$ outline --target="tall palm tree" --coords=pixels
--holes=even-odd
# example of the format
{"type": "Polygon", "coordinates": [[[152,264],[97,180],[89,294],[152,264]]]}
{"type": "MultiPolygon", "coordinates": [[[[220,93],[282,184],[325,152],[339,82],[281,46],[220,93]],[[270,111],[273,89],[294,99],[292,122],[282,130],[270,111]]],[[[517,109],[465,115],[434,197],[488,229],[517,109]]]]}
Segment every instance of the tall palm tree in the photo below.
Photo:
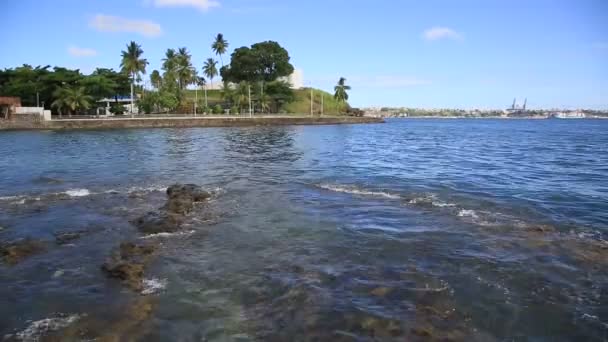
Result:
{"type": "Polygon", "coordinates": [[[162,82],[162,78],[159,71],[154,69],[150,75],[150,80],[152,84],[153,87],[157,89],[160,89],[162,82]]]}
{"type": "MultiPolygon", "coordinates": [[[[218,75],[217,62],[213,58],[209,58],[204,62],[203,73],[210,79],[211,85],[212,89],[213,87],[213,78],[218,75]]],[[[206,87],[205,89],[205,101],[207,107],[207,96],[206,87]]]]}
{"type": "Polygon", "coordinates": [[[229,44],[226,39],[225,41],[223,34],[222,33],[218,33],[213,43],[212,44],[212,48],[215,53],[220,56],[221,64],[223,68],[223,62],[222,55],[225,54],[229,46],[229,44]]]}
{"type": "Polygon", "coordinates": [[[93,100],[91,96],[87,95],[84,87],[73,88],[71,87],[64,87],[56,90],[53,95],[54,95],[55,99],[51,106],[57,109],[61,117],[63,110],[67,110],[70,117],[71,117],[73,113],[77,113],[78,111],[85,110],[89,109],[93,100]]]}
{"type": "Polygon", "coordinates": [[[194,82],[196,86],[195,89],[195,115],[196,113],[196,108],[198,105],[198,90],[200,86],[204,87],[205,93],[205,111],[207,110],[208,106],[207,100],[207,96],[206,81],[204,77],[200,77],[199,76],[195,77],[195,82],[194,82]]]}
{"type": "Polygon", "coordinates": [[[347,92],[347,91],[352,90],[350,86],[346,85],[346,79],[343,77],[341,77],[338,82],[334,89],[335,92],[334,97],[338,102],[338,104],[343,104],[348,100],[349,96],[347,92]]]}
{"type": "Polygon", "coordinates": [[[194,83],[196,74],[196,71],[192,64],[191,60],[191,56],[186,47],[178,48],[177,57],[177,70],[178,80],[180,91],[187,87],[187,85],[194,83]]]}
{"type": "Polygon", "coordinates": [[[165,56],[162,60],[163,79],[164,83],[163,85],[171,90],[174,90],[178,80],[177,71],[177,61],[178,59],[176,51],[173,49],[167,49],[165,56]]]}
{"type": "Polygon", "coordinates": [[[121,52],[122,56],[121,67],[122,71],[130,75],[131,79],[131,113],[133,113],[134,103],[134,84],[136,79],[140,77],[140,74],[146,74],[146,67],[149,63],[146,59],[142,58],[143,52],[142,47],[133,41],[131,41],[127,46],[127,50],[121,52]]]}

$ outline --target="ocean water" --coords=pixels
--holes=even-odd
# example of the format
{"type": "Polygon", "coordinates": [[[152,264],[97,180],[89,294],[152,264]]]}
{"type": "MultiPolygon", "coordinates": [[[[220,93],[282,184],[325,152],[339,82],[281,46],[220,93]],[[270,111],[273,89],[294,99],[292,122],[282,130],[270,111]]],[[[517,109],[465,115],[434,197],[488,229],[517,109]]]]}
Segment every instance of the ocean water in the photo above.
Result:
{"type": "Polygon", "coordinates": [[[608,341],[608,120],[431,120],[395,119],[383,124],[359,125],[47,132],[0,132],[0,244],[28,237],[47,242],[48,249],[13,266],[0,262],[0,338],[32,340],[51,335],[60,338],[85,317],[98,323],[85,338],[94,338],[109,332],[137,340],[276,341],[328,340],[585,341],[608,341]],[[211,200],[199,206],[181,232],[143,236],[129,221],[164,204],[166,187],[177,182],[199,184],[213,193],[211,200]],[[104,276],[99,266],[122,241],[156,241],[162,247],[146,271],[143,290],[139,294],[104,276]],[[83,236],[62,246],[54,243],[55,233],[79,231],[83,236]]]}

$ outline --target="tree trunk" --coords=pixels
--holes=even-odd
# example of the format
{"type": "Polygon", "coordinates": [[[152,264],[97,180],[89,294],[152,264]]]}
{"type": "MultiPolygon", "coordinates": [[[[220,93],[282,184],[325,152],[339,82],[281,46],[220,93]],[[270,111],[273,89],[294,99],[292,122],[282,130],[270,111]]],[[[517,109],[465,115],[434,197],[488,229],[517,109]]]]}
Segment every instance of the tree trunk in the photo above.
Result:
{"type": "Polygon", "coordinates": [[[130,87],[131,93],[131,107],[130,109],[131,117],[133,117],[134,103],[134,75],[131,82],[131,89],[130,87]]]}

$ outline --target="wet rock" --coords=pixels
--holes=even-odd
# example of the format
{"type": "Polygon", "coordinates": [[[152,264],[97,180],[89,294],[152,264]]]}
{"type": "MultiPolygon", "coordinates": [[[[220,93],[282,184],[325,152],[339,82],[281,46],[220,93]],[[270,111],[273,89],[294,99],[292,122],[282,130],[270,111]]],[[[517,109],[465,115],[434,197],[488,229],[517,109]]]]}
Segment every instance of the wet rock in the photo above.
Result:
{"type": "Polygon", "coordinates": [[[177,184],[170,186],[167,190],[168,199],[166,204],[158,210],[150,212],[132,222],[139,230],[147,234],[155,234],[167,232],[174,232],[180,229],[184,217],[194,209],[194,203],[203,201],[209,198],[211,195],[200,187],[193,184],[177,184]]]}
{"type": "Polygon", "coordinates": [[[184,218],[179,215],[162,211],[157,212],[150,212],[143,216],[131,222],[142,232],[148,234],[156,234],[166,232],[175,232],[180,229],[183,219],[184,218]]]}
{"type": "Polygon", "coordinates": [[[552,233],[556,231],[554,227],[547,225],[535,225],[533,226],[528,228],[528,231],[534,233],[542,233],[540,234],[548,233],[552,233]]]}
{"type": "Polygon", "coordinates": [[[9,264],[13,265],[18,263],[24,259],[30,256],[44,252],[46,249],[46,242],[41,241],[28,238],[15,242],[13,242],[3,246],[0,246],[0,253],[3,257],[4,261],[9,264]]]}
{"type": "Polygon", "coordinates": [[[150,261],[153,254],[157,247],[149,244],[143,245],[131,243],[122,243],[117,251],[115,251],[109,259],[103,264],[101,268],[109,277],[119,279],[128,287],[136,291],[141,291],[143,287],[143,280],[145,268],[150,261]]]}
{"type": "Polygon", "coordinates": [[[62,184],[63,182],[63,180],[56,178],[44,176],[41,176],[34,180],[34,183],[41,184],[46,184],[53,185],[62,184]]]}
{"type": "Polygon", "coordinates": [[[82,234],[86,233],[83,231],[77,231],[75,232],[58,232],[53,235],[55,235],[56,243],[60,245],[62,245],[70,243],[80,238],[82,234]]]}
{"type": "Polygon", "coordinates": [[[206,200],[210,198],[211,194],[203,190],[200,186],[193,184],[174,184],[167,189],[167,194],[169,199],[180,198],[188,198],[195,202],[201,202],[206,200]]]}
{"type": "Polygon", "coordinates": [[[379,287],[374,289],[370,292],[370,293],[375,296],[380,297],[384,297],[392,291],[392,289],[385,287],[379,287]]]}

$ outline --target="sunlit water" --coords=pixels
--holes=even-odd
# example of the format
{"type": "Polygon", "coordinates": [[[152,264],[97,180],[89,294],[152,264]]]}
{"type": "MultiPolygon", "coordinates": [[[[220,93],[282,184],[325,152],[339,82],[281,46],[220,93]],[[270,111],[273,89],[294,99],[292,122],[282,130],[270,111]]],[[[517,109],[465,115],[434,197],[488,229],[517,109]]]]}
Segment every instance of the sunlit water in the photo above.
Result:
{"type": "Polygon", "coordinates": [[[608,121],[404,120],[390,120],[385,124],[367,125],[47,132],[5,132],[0,134],[0,242],[29,237],[50,241],[50,249],[13,266],[0,264],[0,335],[13,334],[12,339],[33,336],[42,319],[56,319],[57,330],[84,316],[112,320],[122,314],[121,305],[143,295],[155,298],[154,312],[138,328],[138,340],[367,340],[440,339],[492,341],[607,341],[608,331],[608,121]],[[128,221],[165,203],[164,188],[175,182],[198,183],[214,193],[211,201],[199,207],[188,225],[178,233],[144,237],[128,221]],[[100,264],[122,240],[159,240],[163,249],[147,271],[144,293],[139,295],[101,274],[100,264]],[[85,231],[81,238],[68,245],[53,245],[54,233],[61,231],[85,231]]]}

